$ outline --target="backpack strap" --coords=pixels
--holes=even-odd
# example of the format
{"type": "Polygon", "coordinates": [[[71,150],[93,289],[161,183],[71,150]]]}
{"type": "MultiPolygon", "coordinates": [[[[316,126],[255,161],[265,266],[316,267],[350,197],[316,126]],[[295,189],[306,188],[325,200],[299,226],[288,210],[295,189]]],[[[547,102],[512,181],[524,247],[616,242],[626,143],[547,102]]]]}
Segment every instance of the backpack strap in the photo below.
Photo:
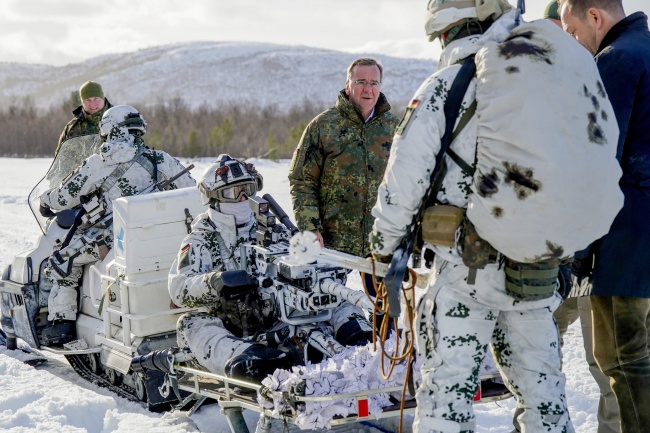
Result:
{"type": "Polygon", "coordinates": [[[387,292],[387,298],[389,306],[389,314],[391,318],[399,317],[400,311],[399,301],[401,284],[405,275],[409,258],[413,252],[417,242],[417,235],[419,231],[423,215],[430,197],[435,197],[434,189],[437,177],[443,167],[444,157],[452,140],[454,126],[465,94],[476,72],[476,67],[473,55],[465,60],[453,82],[444,105],[444,111],[446,122],[445,132],[441,140],[441,148],[436,157],[436,163],[430,178],[430,184],[422,200],[419,208],[394,254],[384,280],[387,292]]]}
{"type": "MultiPolygon", "coordinates": [[[[440,168],[436,175],[432,177],[430,189],[425,196],[421,211],[435,204],[437,195],[441,188],[448,169],[447,164],[444,158],[445,153],[468,174],[473,175],[474,169],[459,156],[456,152],[451,149],[450,145],[469,122],[476,112],[477,103],[475,99],[463,114],[458,123],[455,130],[453,128],[459,113],[461,104],[470,82],[474,75],[476,68],[473,57],[466,59],[455,79],[449,91],[447,100],[445,101],[444,110],[446,118],[446,126],[445,133],[441,141],[441,149],[437,156],[437,160],[441,155],[440,168]],[[452,131],[450,135],[446,133],[452,131]],[[465,71],[462,70],[466,67],[465,71]]],[[[416,238],[416,243],[414,250],[418,256],[423,244],[421,229],[418,227],[416,238]]]]}

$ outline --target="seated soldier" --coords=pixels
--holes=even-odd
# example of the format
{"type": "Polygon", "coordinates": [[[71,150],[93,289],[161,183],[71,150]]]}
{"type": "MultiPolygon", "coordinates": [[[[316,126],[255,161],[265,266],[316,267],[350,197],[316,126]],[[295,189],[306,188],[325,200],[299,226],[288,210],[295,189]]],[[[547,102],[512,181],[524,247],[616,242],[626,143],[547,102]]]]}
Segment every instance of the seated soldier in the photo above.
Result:
{"type": "MultiPolygon", "coordinates": [[[[77,290],[84,265],[103,259],[113,244],[112,221],[112,201],[116,198],[138,194],[157,183],[172,178],[185,168],[175,159],[165,152],[152,150],[146,147],[142,137],[146,131],[146,122],[139,112],[131,106],[121,105],[106,110],[100,122],[100,136],[104,142],[98,154],[91,155],[64,180],[62,184],[43,193],[40,198],[40,212],[47,217],[54,216],[55,212],[74,208],[82,204],[95,203],[94,213],[99,219],[88,218],[76,228],[71,238],[64,241],[50,258],[43,273],[54,282],[48,300],[48,321],[53,322],[41,334],[41,343],[47,345],[67,343],[75,338],[75,322],[78,309],[77,290]]],[[[171,189],[194,186],[197,182],[187,172],[166,186],[171,189]]]]}
{"type": "MultiPolygon", "coordinates": [[[[220,155],[215,163],[206,169],[198,185],[203,204],[209,205],[208,210],[194,219],[191,232],[183,241],[176,261],[172,264],[169,277],[169,290],[172,301],[180,307],[207,307],[208,313],[186,313],[178,319],[177,338],[180,348],[189,349],[199,364],[210,371],[230,377],[259,382],[277,368],[287,369],[301,361],[299,356],[294,358],[289,352],[270,347],[247,338],[276,328],[274,323],[266,323],[260,311],[255,288],[257,283],[243,271],[239,271],[240,281],[234,283],[254,288],[249,294],[234,299],[225,293],[234,282],[227,280],[233,271],[240,270],[240,245],[254,241],[258,224],[248,202],[249,198],[262,188],[262,177],[251,164],[245,164],[226,155],[220,155]]],[[[346,302],[335,309],[329,322],[333,329],[336,340],[343,345],[367,344],[372,337],[371,326],[359,308],[346,302]]],[[[288,231],[283,225],[277,224],[278,229],[288,231]]],[[[159,353],[165,360],[167,351],[159,353]]],[[[165,369],[159,364],[153,368],[165,369]]]]}

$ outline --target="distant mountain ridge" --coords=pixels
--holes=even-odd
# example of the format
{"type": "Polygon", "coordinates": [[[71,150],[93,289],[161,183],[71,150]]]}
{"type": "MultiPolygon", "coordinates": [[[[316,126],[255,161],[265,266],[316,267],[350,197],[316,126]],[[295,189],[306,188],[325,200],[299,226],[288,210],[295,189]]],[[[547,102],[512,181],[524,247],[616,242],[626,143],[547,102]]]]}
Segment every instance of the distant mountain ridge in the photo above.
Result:
{"type": "MultiPolygon", "coordinates": [[[[237,42],[194,42],[168,45],[126,53],[105,55],[62,67],[0,62],[0,108],[7,107],[10,102],[30,96],[37,107],[44,108],[61,103],[85,81],[91,79],[101,83],[108,98],[113,104],[150,105],[162,99],[167,100],[179,97],[194,109],[204,104],[214,107],[224,104],[242,104],[286,110],[307,100],[326,106],[333,104],[337,94],[344,86],[346,67],[361,55],[309,47],[237,42]]],[[[406,59],[368,53],[367,56],[379,59],[385,68],[382,90],[394,108],[403,108],[423,80],[436,70],[437,64],[434,60],[406,59]]]]}

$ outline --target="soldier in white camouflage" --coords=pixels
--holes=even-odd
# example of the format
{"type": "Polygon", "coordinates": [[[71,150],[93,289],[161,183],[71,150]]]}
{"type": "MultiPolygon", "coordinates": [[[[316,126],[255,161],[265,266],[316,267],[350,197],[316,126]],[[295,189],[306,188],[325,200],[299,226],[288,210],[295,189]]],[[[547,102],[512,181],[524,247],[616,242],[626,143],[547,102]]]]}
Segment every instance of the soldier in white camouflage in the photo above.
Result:
{"type": "MultiPolygon", "coordinates": [[[[99,154],[91,155],[58,186],[43,193],[40,198],[40,211],[45,216],[52,216],[57,212],[77,207],[91,202],[101,217],[96,221],[89,220],[77,227],[72,238],[53,254],[44,274],[54,281],[48,300],[48,321],[52,321],[52,325],[44,330],[41,341],[45,344],[62,344],[75,338],[74,323],[78,309],[77,300],[77,289],[84,265],[102,259],[113,245],[112,226],[112,201],[119,197],[135,195],[151,188],[156,184],[169,179],[183,171],[184,167],[174,158],[165,152],[152,150],[146,147],[142,137],[146,130],[146,122],[137,110],[130,106],[120,105],[105,111],[100,124],[100,136],[104,142],[100,148],[99,154]]],[[[188,172],[168,184],[167,189],[173,189],[194,186],[196,182],[188,172]]]]}
{"type": "MultiPolygon", "coordinates": [[[[179,347],[187,354],[187,348],[199,364],[213,372],[240,379],[259,382],[278,367],[287,369],[301,361],[287,352],[255,342],[251,338],[256,334],[278,329],[273,318],[265,320],[260,310],[260,300],[256,293],[257,282],[244,271],[237,273],[237,278],[223,272],[241,270],[240,245],[255,241],[258,224],[247,200],[262,188],[262,177],[251,164],[246,164],[223,154],[206,169],[198,185],[203,204],[210,206],[193,220],[191,232],[182,242],[177,258],[171,267],[169,277],[169,291],[172,301],[179,307],[203,307],[208,312],[186,313],[180,317],[177,324],[177,338],[179,347]],[[225,292],[234,287],[241,293],[237,298],[230,298],[225,292]]],[[[334,330],[337,341],[345,346],[368,342],[372,335],[371,326],[358,307],[346,303],[334,310],[330,323],[334,330]]],[[[282,224],[276,224],[282,231],[282,237],[288,240],[292,234],[282,224]]]]}
{"type": "MultiPolygon", "coordinates": [[[[464,264],[463,255],[468,246],[479,245],[457,239],[452,246],[426,244],[435,251],[433,269],[426,292],[418,305],[416,316],[417,347],[422,379],[416,394],[417,406],[413,428],[418,433],[446,431],[475,432],[477,428],[471,401],[479,386],[479,368],[490,345],[504,382],[517,399],[518,407],[524,409],[518,419],[523,432],[570,433],[574,431],[570,418],[565,393],[565,375],[560,371],[561,361],[558,333],[552,314],[562,299],[557,292],[543,299],[519,300],[507,292],[503,260],[494,260],[489,250],[484,253],[492,259],[475,276],[475,281],[471,281],[470,268],[464,264]],[[458,430],[446,430],[452,422],[458,430]]],[[[388,165],[372,213],[376,217],[371,237],[373,258],[389,263],[426,193],[446,129],[445,102],[463,61],[487,45],[503,42],[515,27],[517,12],[504,0],[431,0],[428,5],[426,29],[431,41],[440,37],[443,48],[438,70],[419,87],[396,133],[388,165]]],[[[476,161],[478,130],[477,114],[473,114],[463,123],[463,113],[471,112],[478,81],[474,76],[465,91],[456,124],[464,123],[463,127],[456,126],[445,160],[448,167],[436,196],[437,203],[467,209],[473,180],[471,175],[449,157],[450,149],[465,161],[476,161]]]]}
{"type": "Polygon", "coordinates": [[[81,103],[72,113],[74,117],[68,122],[61,135],[54,156],[56,157],[60,149],[63,142],[71,138],[86,135],[98,134],[100,121],[104,113],[113,106],[104,95],[102,87],[99,83],[92,81],[87,81],[79,88],[79,96],[81,103]]]}
{"type": "Polygon", "coordinates": [[[298,228],[302,231],[313,231],[323,246],[367,258],[370,254],[368,238],[373,222],[371,210],[377,196],[377,190],[387,164],[394,132],[399,120],[390,110],[390,106],[384,94],[380,92],[384,69],[378,61],[368,58],[359,58],[348,67],[345,89],[341,90],[335,105],[314,118],[306,128],[294,154],[289,171],[289,178],[294,212],[298,228]]]}

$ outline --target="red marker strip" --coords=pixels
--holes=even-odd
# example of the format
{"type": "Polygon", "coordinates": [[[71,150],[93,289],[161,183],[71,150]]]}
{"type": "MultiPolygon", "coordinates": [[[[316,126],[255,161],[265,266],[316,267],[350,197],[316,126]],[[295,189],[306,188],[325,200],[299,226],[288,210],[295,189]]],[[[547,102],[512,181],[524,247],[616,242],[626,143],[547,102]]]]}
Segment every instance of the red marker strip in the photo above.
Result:
{"type": "Polygon", "coordinates": [[[357,398],[357,403],[358,409],[357,413],[360,418],[369,416],[368,400],[366,399],[368,398],[364,399],[357,398]]]}

